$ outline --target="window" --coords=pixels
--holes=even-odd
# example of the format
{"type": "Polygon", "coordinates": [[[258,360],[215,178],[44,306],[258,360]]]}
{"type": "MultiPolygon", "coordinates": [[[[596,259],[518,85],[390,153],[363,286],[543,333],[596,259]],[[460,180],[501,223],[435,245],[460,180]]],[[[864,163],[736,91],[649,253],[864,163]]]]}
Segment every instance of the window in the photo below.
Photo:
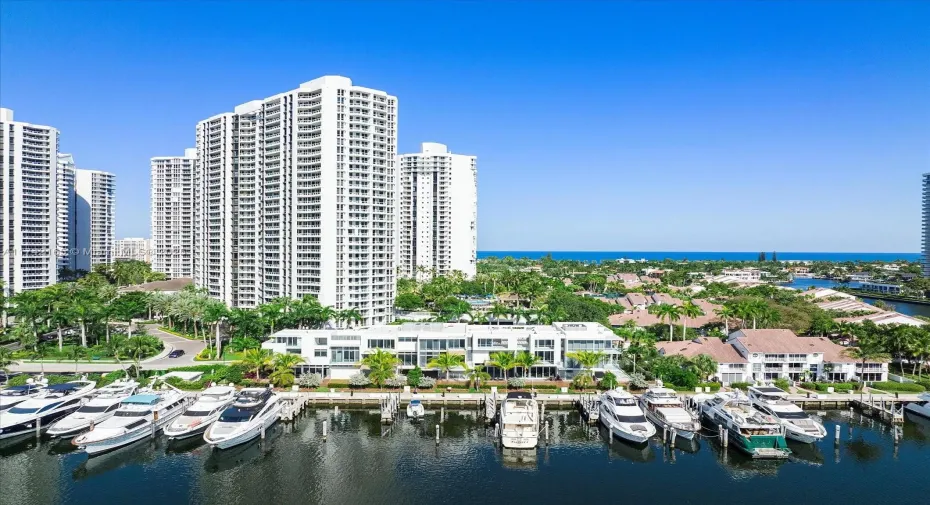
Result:
{"type": "Polygon", "coordinates": [[[544,339],[540,340],[536,340],[536,346],[537,348],[546,349],[554,349],[554,342],[556,342],[552,339],[544,339]]]}
{"type": "Polygon", "coordinates": [[[359,335],[334,335],[331,337],[333,341],[359,341],[361,340],[359,335]]]}
{"type": "Polygon", "coordinates": [[[333,347],[331,361],[333,363],[357,363],[360,359],[359,348],[355,347],[333,347]]]}
{"type": "Polygon", "coordinates": [[[507,348],[507,340],[498,338],[499,339],[482,338],[478,338],[478,348],[507,348]]]}
{"type": "Polygon", "coordinates": [[[415,342],[417,341],[417,337],[407,336],[400,336],[402,337],[398,337],[398,341],[401,342],[415,342]]]}
{"type": "Polygon", "coordinates": [[[548,363],[554,363],[554,351],[535,351],[535,355],[542,361],[548,363]]]}
{"type": "Polygon", "coordinates": [[[328,350],[324,348],[325,349],[315,349],[314,352],[314,357],[327,357],[328,353],[328,350]]]}
{"type": "Polygon", "coordinates": [[[391,339],[368,339],[367,344],[368,349],[395,349],[395,341],[391,339]]]}
{"type": "Polygon", "coordinates": [[[315,345],[320,346],[326,346],[327,344],[327,338],[325,337],[316,337],[315,340],[315,345]]]}
{"type": "Polygon", "coordinates": [[[397,356],[399,358],[401,366],[416,366],[417,352],[399,352],[397,356]]]}

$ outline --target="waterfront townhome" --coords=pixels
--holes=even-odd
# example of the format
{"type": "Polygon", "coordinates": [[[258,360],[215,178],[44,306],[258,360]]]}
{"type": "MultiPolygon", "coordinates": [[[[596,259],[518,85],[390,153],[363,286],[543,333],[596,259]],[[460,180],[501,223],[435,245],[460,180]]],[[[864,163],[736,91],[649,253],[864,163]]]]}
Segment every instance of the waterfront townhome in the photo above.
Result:
{"type": "Polygon", "coordinates": [[[680,355],[690,359],[702,354],[707,355],[714,359],[718,364],[717,374],[713,377],[725,385],[740,382],[749,382],[752,378],[749,372],[748,360],[736,350],[734,346],[715,337],[700,337],[687,341],[657,342],[656,346],[660,354],[664,356],[680,355]]]}
{"type": "MultiPolygon", "coordinates": [[[[298,373],[319,373],[325,378],[346,379],[360,370],[363,357],[379,348],[395,353],[400,361],[399,370],[404,372],[417,366],[434,375],[438,375],[427,364],[442,353],[461,354],[469,367],[490,362],[492,353],[530,351],[538,358],[539,362],[528,371],[528,377],[543,379],[558,375],[570,379],[582,369],[566,354],[577,351],[602,351],[606,355],[604,361],[594,372],[611,371],[620,376],[618,364],[623,343],[611,330],[596,322],[561,322],[550,325],[471,325],[463,323],[406,323],[399,325],[381,325],[360,329],[331,329],[313,330],[287,329],[276,332],[262,347],[277,353],[299,354],[306,362],[296,368],[298,373]]],[[[485,369],[494,377],[503,378],[503,371],[490,365],[485,369]]],[[[452,370],[452,377],[462,377],[464,370],[452,370]]],[[[509,376],[523,375],[522,369],[519,373],[509,372],[509,376]]]]}
{"type": "Polygon", "coordinates": [[[859,286],[860,289],[864,291],[874,292],[882,294],[896,295],[900,295],[902,290],[901,285],[876,282],[862,282],[859,286]]]}

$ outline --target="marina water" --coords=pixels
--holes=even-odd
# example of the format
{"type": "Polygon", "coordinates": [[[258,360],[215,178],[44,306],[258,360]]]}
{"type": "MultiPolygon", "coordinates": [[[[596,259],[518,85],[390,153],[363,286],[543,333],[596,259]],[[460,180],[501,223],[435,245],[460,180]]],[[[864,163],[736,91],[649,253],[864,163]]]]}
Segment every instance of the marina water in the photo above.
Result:
{"type": "Polygon", "coordinates": [[[308,409],[295,425],[278,423],[264,439],[227,451],[213,451],[198,439],[183,443],[167,442],[164,436],[146,440],[129,447],[90,459],[66,442],[28,439],[0,447],[0,505],[83,504],[165,505],[170,504],[442,504],[646,503],[655,504],[741,504],[760,499],[801,504],[906,504],[926,503],[930,492],[930,421],[908,417],[897,445],[890,426],[849,411],[820,412],[830,436],[814,446],[788,443],[794,454],[789,461],[751,461],[732,448],[722,452],[715,438],[701,438],[694,446],[680,443],[673,449],[662,446],[661,435],[645,447],[634,447],[617,440],[609,441],[603,428],[586,426],[575,411],[546,411],[551,441],[532,452],[505,453],[494,444],[493,433],[474,411],[446,410],[443,422],[438,408],[416,423],[401,419],[392,427],[382,426],[376,410],[308,409]],[[840,425],[841,442],[834,444],[834,426],[840,425]],[[328,422],[328,439],[322,438],[322,421],[328,422]],[[441,424],[439,444],[435,442],[435,424],[441,424]]]}

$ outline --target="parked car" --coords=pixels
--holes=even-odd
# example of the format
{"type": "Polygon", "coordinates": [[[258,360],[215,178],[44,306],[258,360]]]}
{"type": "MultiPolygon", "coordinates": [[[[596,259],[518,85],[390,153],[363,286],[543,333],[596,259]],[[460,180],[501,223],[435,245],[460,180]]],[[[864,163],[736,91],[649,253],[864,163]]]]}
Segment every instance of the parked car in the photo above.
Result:
{"type": "Polygon", "coordinates": [[[172,351],[168,354],[169,359],[170,358],[178,358],[185,354],[185,351],[180,349],[176,349],[172,351]]]}

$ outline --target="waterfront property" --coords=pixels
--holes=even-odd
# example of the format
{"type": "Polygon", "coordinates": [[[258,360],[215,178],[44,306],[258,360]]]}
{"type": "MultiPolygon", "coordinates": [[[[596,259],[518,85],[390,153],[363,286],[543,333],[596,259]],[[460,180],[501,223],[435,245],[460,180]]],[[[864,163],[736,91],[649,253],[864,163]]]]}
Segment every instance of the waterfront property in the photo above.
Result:
{"type": "MultiPolygon", "coordinates": [[[[561,322],[550,325],[471,325],[463,323],[410,323],[375,326],[362,329],[322,330],[287,329],[275,333],[262,347],[280,353],[292,353],[301,355],[306,363],[298,367],[298,373],[320,373],[324,378],[345,379],[359,371],[361,358],[377,349],[385,349],[397,354],[401,370],[408,370],[418,366],[429,371],[429,362],[443,353],[461,354],[469,367],[490,362],[494,352],[514,352],[527,351],[533,353],[540,361],[527,372],[527,378],[547,378],[557,375],[570,378],[581,370],[580,366],[566,354],[577,351],[604,351],[606,360],[595,371],[611,371],[620,376],[619,361],[622,342],[611,330],[596,322],[561,322]]],[[[493,365],[485,369],[494,377],[503,377],[503,371],[493,365]]],[[[462,370],[451,370],[452,377],[461,377],[462,370]]]]}
{"type": "Polygon", "coordinates": [[[863,282],[859,284],[859,289],[866,291],[882,294],[895,295],[900,295],[902,290],[901,286],[897,284],[893,284],[876,282],[863,282]]]}

